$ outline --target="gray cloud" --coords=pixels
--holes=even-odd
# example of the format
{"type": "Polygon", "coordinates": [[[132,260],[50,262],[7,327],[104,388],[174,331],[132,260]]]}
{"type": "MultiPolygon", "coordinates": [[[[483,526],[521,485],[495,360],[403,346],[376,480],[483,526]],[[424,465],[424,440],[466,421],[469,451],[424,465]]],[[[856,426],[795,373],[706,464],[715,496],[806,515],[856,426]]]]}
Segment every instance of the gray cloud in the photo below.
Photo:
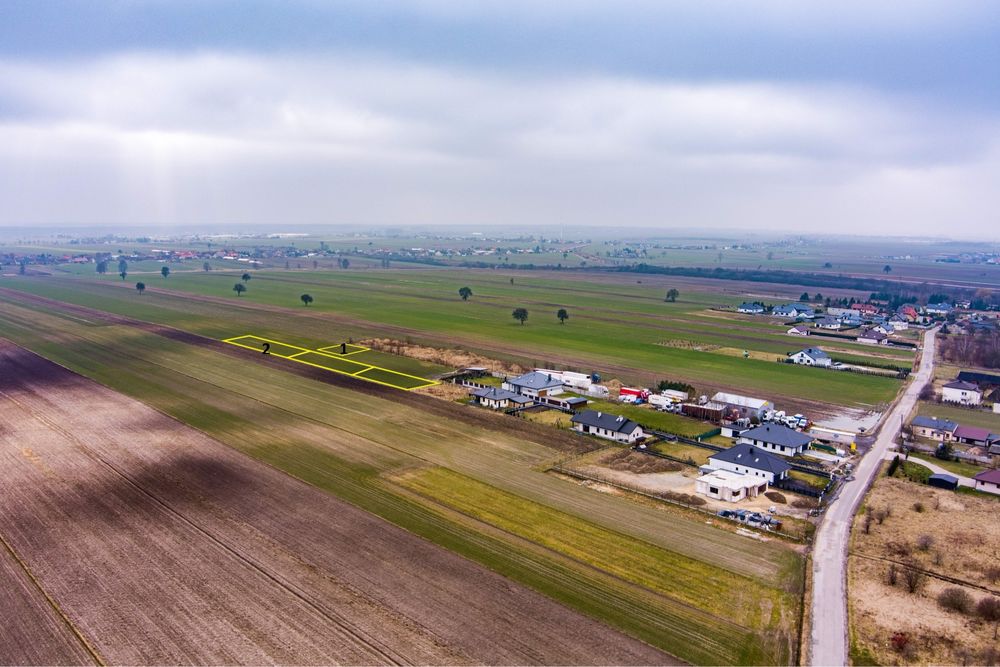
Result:
{"type": "Polygon", "coordinates": [[[997,119],[957,112],[939,103],[852,86],[760,81],[703,82],[651,80],[606,74],[570,77],[424,65],[357,55],[269,56],[209,52],[179,55],[129,53],[79,62],[0,60],[0,224],[241,222],[250,223],[567,223],[611,225],[760,227],[823,231],[965,233],[994,228],[1000,160],[997,119]]]}

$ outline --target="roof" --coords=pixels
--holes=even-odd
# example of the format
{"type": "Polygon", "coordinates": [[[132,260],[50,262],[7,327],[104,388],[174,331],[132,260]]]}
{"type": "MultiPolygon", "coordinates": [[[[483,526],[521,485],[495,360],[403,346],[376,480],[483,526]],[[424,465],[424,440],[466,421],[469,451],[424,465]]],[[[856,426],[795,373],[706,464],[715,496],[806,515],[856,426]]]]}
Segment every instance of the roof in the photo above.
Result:
{"type": "Polygon", "coordinates": [[[971,381],[996,385],[1000,385],[1000,375],[968,371],[960,371],[958,375],[959,380],[971,381]]]}
{"type": "Polygon", "coordinates": [[[586,410],[575,415],[571,419],[572,423],[585,425],[596,428],[601,428],[612,432],[631,433],[637,428],[641,428],[638,424],[624,417],[609,413],[605,413],[592,410],[586,410]]]}
{"type": "Polygon", "coordinates": [[[937,480],[946,482],[950,484],[957,485],[959,480],[958,478],[952,475],[944,473],[936,473],[929,476],[929,480],[937,480]]]}
{"type": "Polygon", "coordinates": [[[790,328],[789,331],[794,331],[800,333],[809,333],[809,328],[804,325],[797,325],[790,328]]]}
{"type": "Polygon", "coordinates": [[[727,488],[731,490],[742,490],[747,488],[751,488],[760,484],[760,479],[747,474],[741,474],[726,470],[714,470],[696,479],[696,481],[706,483],[715,486],[727,488]]]}
{"type": "Polygon", "coordinates": [[[928,303],[926,307],[929,310],[952,310],[952,306],[944,301],[940,303],[928,303]]]}
{"type": "Polygon", "coordinates": [[[791,469],[790,465],[781,458],[752,445],[743,443],[736,445],[726,450],[716,453],[709,457],[709,461],[715,460],[744,466],[772,473],[779,475],[791,469]]]}
{"type": "Polygon", "coordinates": [[[825,316],[817,321],[817,324],[821,325],[826,324],[838,324],[841,322],[837,318],[829,316],[825,316]]]}
{"type": "Polygon", "coordinates": [[[969,391],[979,391],[978,385],[961,380],[955,380],[942,386],[945,388],[969,391]]]}
{"type": "Polygon", "coordinates": [[[766,407],[770,402],[764,399],[760,399],[722,392],[718,392],[712,397],[711,401],[730,405],[734,405],[754,409],[760,409],[766,407]]]}
{"type": "Polygon", "coordinates": [[[917,416],[911,422],[911,426],[934,429],[939,431],[952,432],[959,427],[957,423],[944,419],[939,419],[935,417],[917,416]]]}
{"type": "Polygon", "coordinates": [[[752,303],[744,302],[737,309],[746,309],[759,310],[764,311],[764,307],[761,305],[756,303],[752,303]]]}
{"type": "Polygon", "coordinates": [[[886,338],[886,335],[880,332],[873,329],[868,329],[870,330],[863,331],[859,337],[860,338],[872,339],[877,340],[882,340],[886,338]]]}
{"type": "Polygon", "coordinates": [[[513,386],[537,390],[563,386],[561,380],[554,379],[551,375],[534,371],[512,379],[506,381],[513,386]]]}
{"type": "Polygon", "coordinates": [[[514,392],[495,387],[488,388],[479,388],[472,392],[477,398],[491,400],[508,400],[518,402],[532,402],[530,399],[514,392]]]}
{"type": "Polygon", "coordinates": [[[806,348],[795,353],[792,356],[799,354],[804,354],[814,359],[818,359],[829,358],[829,355],[819,348],[811,347],[810,348],[806,348]]]}
{"type": "Polygon", "coordinates": [[[978,481],[987,482],[996,484],[1000,484],[1000,469],[990,469],[979,473],[972,478],[978,481]]]}
{"type": "Polygon", "coordinates": [[[793,448],[802,447],[812,442],[814,438],[783,425],[777,424],[764,424],[741,433],[740,437],[793,448]]]}
{"type": "Polygon", "coordinates": [[[981,441],[985,442],[990,437],[990,431],[987,429],[978,427],[959,425],[955,430],[954,437],[981,441]]]}

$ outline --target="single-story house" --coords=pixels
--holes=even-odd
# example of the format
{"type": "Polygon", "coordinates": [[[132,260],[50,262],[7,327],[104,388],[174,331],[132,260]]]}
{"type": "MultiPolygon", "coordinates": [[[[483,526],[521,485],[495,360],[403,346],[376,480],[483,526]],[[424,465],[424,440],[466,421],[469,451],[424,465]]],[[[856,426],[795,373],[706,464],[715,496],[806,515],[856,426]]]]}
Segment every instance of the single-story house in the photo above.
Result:
{"type": "Polygon", "coordinates": [[[755,446],[765,450],[787,456],[791,456],[802,453],[813,441],[813,437],[780,424],[764,424],[740,433],[738,442],[755,446]]]}
{"type": "Polygon", "coordinates": [[[935,417],[917,416],[911,422],[911,428],[915,436],[922,437],[947,442],[953,441],[955,432],[959,425],[952,421],[944,419],[939,419],[935,417]]]}
{"type": "Polygon", "coordinates": [[[778,317],[790,317],[794,318],[799,316],[799,310],[796,306],[788,304],[773,307],[772,314],[778,317]]]}
{"type": "Polygon", "coordinates": [[[954,432],[954,440],[960,443],[974,445],[986,445],[991,435],[989,429],[979,427],[959,425],[954,432]]]}
{"type": "Polygon", "coordinates": [[[862,303],[856,303],[851,305],[851,309],[857,311],[866,315],[873,315],[878,314],[879,310],[878,306],[872,304],[862,303]]]}
{"type": "Polygon", "coordinates": [[[979,473],[973,477],[975,485],[975,489],[981,491],[1000,495],[1000,469],[991,469],[979,473]]]}
{"type": "Polygon", "coordinates": [[[908,329],[908,321],[904,318],[898,315],[894,315],[888,319],[888,323],[897,331],[902,331],[908,329]]]}
{"type": "Polygon", "coordinates": [[[819,328],[834,330],[838,330],[843,326],[840,320],[834,317],[826,316],[815,321],[815,326],[819,328]]]}
{"type": "Polygon", "coordinates": [[[762,479],[769,484],[787,477],[790,465],[779,457],[769,453],[750,444],[740,443],[730,448],[709,457],[708,464],[713,470],[724,470],[740,474],[745,474],[762,479]]]}
{"type": "Polygon", "coordinates": [[[953,308],[950,304],[943,302],[939,303],[929,303],[923,310],[929,315],[935,315],[944,316],[951,312],[953,308]]]}
{"type": "Polygon", "coordinates": [[[832,360],[829,355],[819,348],[810,347],[801,350],[795,353],[790,353],[788,357],[794,364],[828,367],[832,366],[832,360]]]}
{"type": "Polygon", "coordinates": [[[852,313],[839,316],[838,319],[843,327],[857,327],[862,325],[862,318],[856,313],[852,313]]]}
{"type": "Polygon", "coordinates": [[[622,416],[591,410],[586,410],[573,416],[571,420],[574,429],[582,433],[594,435],[619,442],[632,443],[645,436],[642,427],[638,424],[622,416]]]}
{"type": "Polygon", "coordinates": [[[563,390],[562,380],[550,374],[534,371],[515,378],[505,380],[501,388],[529,397],[541,397],[561,394],[563,390]]]}
{"type": "Polygon", "coordinates": [[[792,327],[787,331],[787,335],[798,336],[809,336],[809,330],[806,326],[802,325],[797,325],[792,327]]]}
{"type": "Polygon", "coordinates": [[[982,400],[982,393],[977,385],[973,383],[961,380],[956,380],[943,385],[942,391],[942,401],[957,403],[964,405],[980,405],[982,400]]]}
{"type": "Polygon", "coordinates": [[[862,332],[857,338],[857,342],[865,344],[884,345],[888,343],[888,338],[885,334],[873,329],[869,329],[862,332]]]}
{"type": "Polygon", "coordinates": [[[481,406],[493,409],[506,409],[510,407],[521,407],[535,403],[531,398],[511,391],[496,387],[489,387],[487,388],[478,388],[472,392],[473,399],[475,403],[481,406]]]}
{"type": "Polygon", "coordinates": [[[881,323],[875,324],[872,328],[872,330],[885,335],[889,336],[895,333],[893,326],[887,323],[881,323]]]}
{"type": "Polygon", "coordinates": [[[744,302],[736,309],[740,313],[757,315],[765,312],[765,308],[761,304],[755,303],[748,303],[744,302]]]}
{"type": "Polygon", "coordinates": [[[718,392],[712,397],[711,402],[721,404],[725,406],[728,412],[736,413],[736,417],[754,417],[761,418],[766,411],[773,409],[773,405],[769,400],[755,398],[722,392],[718,392]]]}
{"type": "Polygon", "coordinates": [[[737,473],[726,470],[715,470],[696,479],[696,492],[711,498],[732,502],[737,502],[746,498],[753,498],[766,492],[768,487],[768,482],[764,481],[758,476],[737,473]]]}

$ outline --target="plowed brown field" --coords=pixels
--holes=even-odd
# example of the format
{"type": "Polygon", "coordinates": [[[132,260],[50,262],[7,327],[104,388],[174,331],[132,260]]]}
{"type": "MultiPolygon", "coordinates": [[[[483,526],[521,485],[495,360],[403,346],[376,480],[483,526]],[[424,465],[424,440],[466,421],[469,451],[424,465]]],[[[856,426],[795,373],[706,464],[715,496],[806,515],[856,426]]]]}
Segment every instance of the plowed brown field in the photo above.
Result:
{"type": "Polygon", "coordinates": [[[646,664],[676,662],[666,655],[331,496],[253,460],[141,404],[0,339],[0,534],[10,549],[0,548],[0,621],[0,662],[84,663],[94,659],[74,630],[102,661],[119,664],[182,663],[354,663],[646,664]],[[21,616],[20,625],[7,625],[10,613],[21,616]],[[23,643],[28,631],[34,644],[23,643]]]}

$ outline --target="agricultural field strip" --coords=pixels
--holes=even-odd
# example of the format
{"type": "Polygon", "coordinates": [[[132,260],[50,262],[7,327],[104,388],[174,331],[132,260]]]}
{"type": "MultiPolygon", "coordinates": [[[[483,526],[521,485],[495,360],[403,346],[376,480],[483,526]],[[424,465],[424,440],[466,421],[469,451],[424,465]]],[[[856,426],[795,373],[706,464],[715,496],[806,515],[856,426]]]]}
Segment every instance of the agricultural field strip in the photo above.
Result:
{"type": "MultiPolygon", "coordinates": [[[[113,468],[121,478],[132,478],[127,487],[134,496],[136,488],[155,500],[164,491],[176,502],[158,501],[210,522],[214,538],[230,542],[243,559],[272,561],[288,551],[296,575],[328,589],[331,581],[343,577],[365,588],[383,588],[379,593],[406,607],[401,627],[383,622],[368,626],[375,634],[401,642],[419,638],[423,653],[384,653],[364,658],[345,653],[341,661],[491,662],[523,662],[529,656],[548,655],[545,661],[566,658],[572,663],[603,652],[611,662],[661,660],[663,656],[627,640],[602,626],[559,608],[544,598],[533,594],[388,524],[214,442],[187,428],[188,439],[208,441],[197,444],[164,436],[156,447],[135,450],[133,431],[117,422],[102,437],[91,439],[100,450],[88,457],[113,468]],[[218,466],[191,480],[186,477],[190,456],[218,460],[218,466]],[[436,614],[453,617],[444,621],[443,635],[429,635],[417,619],[430,620],[432,631],[436,614]],[[231,480],[242,480],[246,495],[226,493],[222,472],[231,480]],[[520,641],[512,644],[503,632],[513,622],[520,641]],[[456,632],[470,632],[466,642],[451,643],[456,632]],[[317,533],[314,526],[323,524],[330,530],[317,533]],[[577,629],[566,634],[564,624],[577,629]],[[462,653],[450,653],[450,648],[461,648],[462,653]],[[474,579],[475,594],[468,588],[474,579]],[[368,550],[379,556],[371,560],[368,550]],[[234,530],[247,535],[229,535],[234,530]]],[[[97,427],[103,433],[103,410],[92,410],[74,418],[56,412],[51,416],[67,423],[63,436],[97,427]]],[[[164,433],[150,424],[146,407],[124,406],[144,433],[164,433]]],[[[315,641],[328,648],[342,647],[344,642],[333,640],[329,629],[315,634],[315,641]]],[[[80,386],[79,393],[121,403],[123,398],[110,399],[108,390],[80,386]]],[[[362,600],[344,599],[337,609],[350,609],[363,615],[362,600]]],[[[334,661],[304,654],[298,658],[285,656],[278,661],[334,661]]],[[[43,398],[37,408],[46,420],[54,405],[43,398]]],[[[156,414],[153,419],[176,427],[177,423],[156,414]]],[[[292,585],[302,593],[311,589],[300,581],[292,585]]],[[[206,661],[238,662],[231,656],[206,661]]],[[[75,451],[84,445],[77,439],[75,451]]],[[[329,602],[329,594],[318,597],[329,602]]]]}
{"type": "MultiPolygon", "coordinates": [[[[611,364],[625,363],[632,369],[650,369],[657,365],[669,364],[676,374],[686,379],[711,383],[718,389],[739,391],[741,387],[731,383],[752,373],[761,390],[780,395],[791,400],[809,400],[815,403],[842,401],[846,404],[872,405],[887,401],[898,390],[898,381],[892,378],[858,375],[848,378],[825,376],[805,377],[800,369],[763,361],[735,359],[724,355],[714,355],[686,350],[667,349],[662,346],[641,344],[630,347],[628,356],[609,355],[606,338],[574,329],[572,339],[559,339],[558,353],[546,352],[554,346],[553,339],[558,323],[550,328],[495,327],[491,330],[505,331],[505,338],[516,338],[520,343],[509,341],[502,345],[487,345],[480,334],[462,334],[454,328],[444,337],[433,334],[442,324],[436,320],[423,318],[431,329],[426,331],[392,325],[366,323],[351,319],[346,325],[393,332],[397,336],[433,337],[438,343],[467,345],[472,349],[482,349],[504,354],[524,354],[524,339],[528,339],[536,359],[566,359],[563,363],[573,364],[590,363],[618,372],[632,372],[611,364]],[[572,342],[573,358],[565,357],[565,342],[572,342]]],[[[180,292],[160,294],[160,300],[166,302],[175,299],[187,309],[191,308],[190,299],[225,305],[230,308],[272,311],[280,307],[249,303],[235,304],[217,297],[180,292]]],[[[300,313],[296,316],[312,318],[318,321],[341,320],[343,315],[333,312],[300,313]]],[[[50,292],[41,283],[24,281],[25,291],[50,292]]],[[[90,285],[106,295],[110,285],[76,280],[79,287],[90,285]]],[[[135,307],[134,303],[126,304],[123,299],[119,310],[126,312],[135,307]]],[[[280,308],[292,317],[292,309],[280,308]]],[[[162,315],[155,315],[153,319],[162,319],[162,315]]],[[[483,329],[480,322],[475,330],[483,329]]]]}
{"type": "Polygon", "coordinates": [[[3,632],[0,638],[0,665],[30,664],[100,664],[100,659],[41,586],[8,542],[0,535],[0,594],[0,607],[3,611],[3,632]]]}
{"type": "MultiPolygon", "coordinates": [[[[183,351],[170,356],[162,342],[153,341],[164,364],[153,361],[146,355],[131,355],[120,340],[105,340],[99,331],[88,330],[73,334],[96,345],[114,348],[114,359],[130,357],[146,367],[151,364],[170,374],[176,374],[224,392],[229,392],[341,431],[408,456],[415,456],[433,465],[447,465],[489,481],[520,495],[574,514],[584,513],[603,525],[612,526],[694,558],[711,560],[721,567],[738,572],[751,572],[772,582],[776,576],[774,548],[768,554],[751,554],[748,550],[758,551],[767,545],[747,544],[744,539],[714,528],[705,528],[694,522],[683,523],[650,508],[638,507],[623,499],[596,497],[591,491],[539,473],[525,475],[525,468],[518,466],[519,477],[510,462],[487,451],[471,454],[466,446],[442,458],[437,448],[420,446],[423,439],[440,441],[442,424],[438,423],[422,438],[424,429],[411,420],[407,425],[406,448],[386,435],[385,421],[375,420],[372,430],[365,430],[373,404],[368,396],[348,400],[355,393],[338,389],[338,414],[351,413],[351,418],[345,421],[334,420],[317,392],[303,385],[302,391],[287,391],[273,395],[258,388],[282,385],[273,375],[274,370],[232,368],[222,365],[210,366],[203,360],[193,364],[193,352],[183,351]],[[248,382],[248,372],[261,374],[260,383],[248,382]],[[623,525],[621,512],[626,506],[632,519],[623,525]],[[309,410],[311,403],[317,403],[316,410],[309,410]],[[623,507],[610,508],[609,502],[623,507]],[[673,532],[679,535],[666,540],[673,532]]],[[[476,435],[460,428],[454,435],[468,442],[476,435]]]]}
{"type": "Polygon", "coordinates": [[[436,385],[440,382],[365,363],[341,358],[369,350],[365,348],[343,355],[330,353],[319,350],[312,350],[298,346],[249,334],[226,339],[222,342],[256,351],[261,351],[261,345],[248,345],[240,341],[254,340],[284,349],[295,350],[293,354],[284,354],[273,349],[267,353],[278,357],[330,371],[356,377],[379,384],[406,391],[436,385]],[[404,386],[364,376],[368,371],[375,371],[387,374],[386,377],[402,377],[420,381],[420,385],[404,386]],[[347,368],[354,366],[360,367],[352,373],[344,369],[305,360],[300,357],[308,355],[317,355],[334,360],[347,368]]]}

